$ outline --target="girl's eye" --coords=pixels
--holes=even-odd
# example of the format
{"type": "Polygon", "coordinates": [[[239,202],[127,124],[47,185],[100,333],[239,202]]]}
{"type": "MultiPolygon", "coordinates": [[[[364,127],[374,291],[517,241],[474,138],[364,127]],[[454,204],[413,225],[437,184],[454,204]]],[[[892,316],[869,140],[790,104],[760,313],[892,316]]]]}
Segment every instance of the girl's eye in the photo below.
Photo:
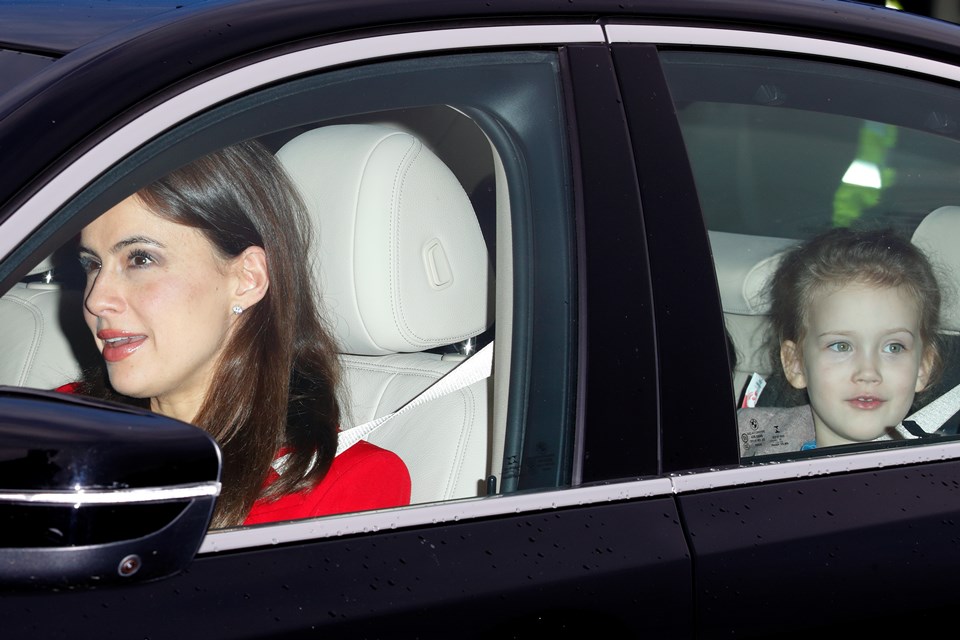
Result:
{"type": "Polygon", "coordinates": [[[849,343],[845,342],[836,342],[828,345],[828,349],[836,351],[845,353],[851,351],[852,347],[849,343]]]}
{"type": "Polygon", "coordinates": [[[886,345],[885,350],[889,353],[901,353],[905,350],[905,346],[901,344],[897,343],[886,345]]]}

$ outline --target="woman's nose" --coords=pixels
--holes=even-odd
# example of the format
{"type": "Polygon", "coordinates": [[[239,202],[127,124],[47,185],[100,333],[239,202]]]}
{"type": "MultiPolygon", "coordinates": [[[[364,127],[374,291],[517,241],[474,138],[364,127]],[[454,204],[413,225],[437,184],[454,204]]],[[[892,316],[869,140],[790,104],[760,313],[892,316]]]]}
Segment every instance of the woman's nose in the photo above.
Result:
{"type": "Polygon", "coordinates": [[[121,312],[124,306],[124,301],[117,278],[112,276],[107,270],[102,268],[89,276],[84,303],[86,310],[91,314],[98,317],[121,312]]]}

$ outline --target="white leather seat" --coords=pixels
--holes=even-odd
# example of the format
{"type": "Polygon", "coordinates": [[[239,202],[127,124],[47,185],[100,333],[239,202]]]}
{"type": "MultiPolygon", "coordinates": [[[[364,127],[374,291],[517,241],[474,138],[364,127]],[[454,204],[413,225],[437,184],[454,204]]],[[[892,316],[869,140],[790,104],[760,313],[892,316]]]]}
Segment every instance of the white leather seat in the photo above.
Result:
{"type": "Polygon", "coordinates": [[[718,284],[727,332],[736,352],[736,363],[732,370],[734,395],[739,395],[751,374],[757,372],[766,375],[771,374],[768,355],[765,348],[767,324],[767,305],[762,295],[767,277],[773,273],[781,253],[796,243],[795,240],[710,231],[709,236],[717,274],[718,284]]]}
{"type": "Polygon", "coordinates": [[[957,244],[960,240],[960,206],[943,206],[929,213],[921,222],[913,233],[912,242],[923,250],[933,265],[940,279],[943,302],[941,309],[941,332],[947,335],[960,335],[960,254],[957,250],[957,244]]]}
{"type": "MultiPolygon", "coordinates": [[[[426,351],[476,337],[493,324],[492,275],[483,236],[471,203],[452,171],[414,135],[388,127],[376,125],[334,125],[305,132],[284,145],[276,154],[300,188],[315,226],[320,259],[315,267],[324,309],[342,347],[347,396],[344,430],[395,411],[458,364],[462,358],[426,351]]],[[[374,432],[368,440],[400,455],[411,471],[413,503],[482,495],[490,454],[489,406],[492,383],[487,379],[394,418],[374,432]]]]}
{"type": "MultiPolygon", "coordinates": [[[[63,288],[58,284],[39,281],[17,284],[0,298],[0,326],[4,330],[0,344],[0,384],[45,389],[52,389],[78,378],[80,373],[79,354],[95,353],[93,340],[82,320],[82,292],[63,288]]],[[[49,258],[30,271],[29,275],[37,275],[51,270],[53,265],[49,258]]]]}

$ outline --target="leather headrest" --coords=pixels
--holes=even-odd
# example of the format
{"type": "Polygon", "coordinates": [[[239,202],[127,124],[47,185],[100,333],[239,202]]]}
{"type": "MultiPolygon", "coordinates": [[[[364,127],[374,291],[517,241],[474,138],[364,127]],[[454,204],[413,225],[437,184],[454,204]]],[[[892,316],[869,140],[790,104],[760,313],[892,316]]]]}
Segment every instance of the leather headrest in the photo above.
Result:
{"type": "Polygon", "coordinates": [[[955,333],[960,331],[960,303],[957,284],[960,280],[960,253],[957,248],[957,240],[960,236],[960,206],[943,206],[931,212],[923,219],[914,232],[912,242],[922,249],[933,265],[940,280],[943,299],[941,310],[941,331],[955,333]]]}
{"type": "Polygon", "coordinates": [[[333,125],[308,131],[291,140],[276,154],[300,189],[319,237],[319,259],[315,268],[325,308],[342,348],[349,354],[368,355],[417,351],[458,342],[481,333],[492,324],[491,291],[492,279],[485,242],[471,202],[451,170],[413,134],[381,125],[333,125]]]}

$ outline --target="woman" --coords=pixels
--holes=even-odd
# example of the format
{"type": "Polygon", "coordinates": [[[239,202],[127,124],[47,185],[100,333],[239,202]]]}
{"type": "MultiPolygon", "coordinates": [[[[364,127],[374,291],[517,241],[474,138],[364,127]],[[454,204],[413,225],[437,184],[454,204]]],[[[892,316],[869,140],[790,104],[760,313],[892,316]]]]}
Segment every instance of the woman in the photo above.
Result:
{"type": "Polygon", "coordinates": [[[211,526],[223,527],[408,504],[411,479],[402,461],[393,454],[363,441],[335,458],[340,411],[337,394],[340,381],[336,344],[320,318],[311,272],[310,225],[297,192],[274,157],[259,144],[246,142],[218,151],[177,170],[118,204],[82,230],[79,253],[87,278],[83,315],[103,355],[105,370],[85,371],[82,381],[64,390],[133,403],[204,428],[218,443],[223,455],[222,489],[211,526]]]}

